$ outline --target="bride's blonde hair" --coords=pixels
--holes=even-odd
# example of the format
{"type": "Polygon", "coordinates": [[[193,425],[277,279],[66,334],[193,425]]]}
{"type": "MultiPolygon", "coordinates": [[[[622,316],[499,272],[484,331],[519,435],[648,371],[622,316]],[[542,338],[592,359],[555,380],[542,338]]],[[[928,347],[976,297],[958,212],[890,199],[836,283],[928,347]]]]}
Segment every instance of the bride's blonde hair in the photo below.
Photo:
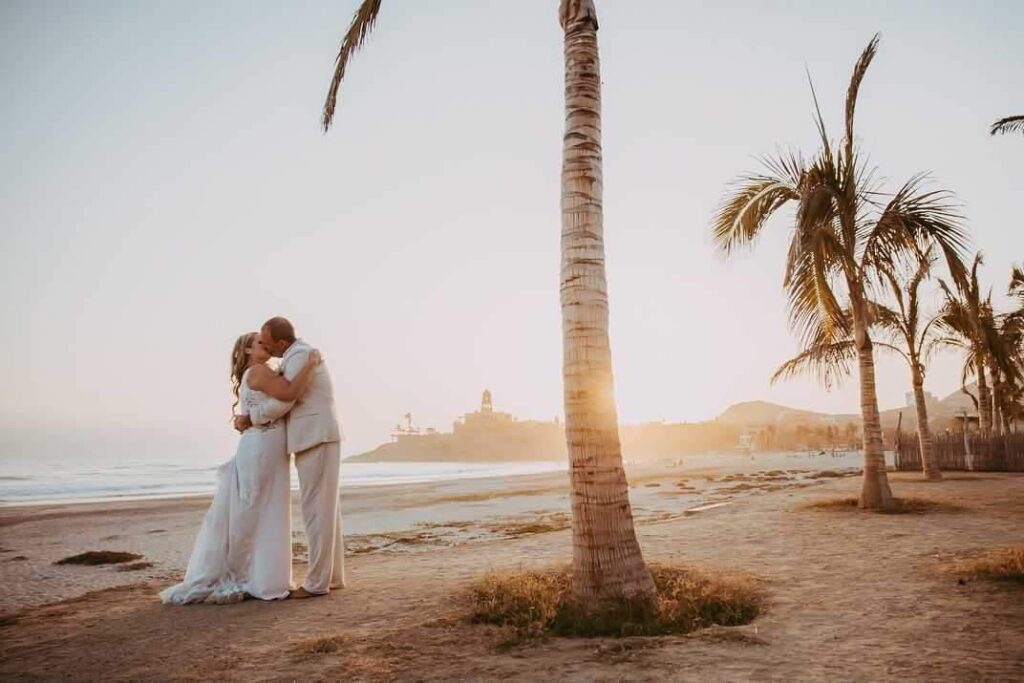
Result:
{"type": "Polygon", "coordinates": [[[242,335],[237,338],[232,351],[231,358],[231,372],[232,392],[235,399],[232,405],[232,412],[239,402],[239,396],[242,377],[249,363],[249,356],[246,352],[251,346],[258,333],[256,332],[250,332],[242,335]]]}

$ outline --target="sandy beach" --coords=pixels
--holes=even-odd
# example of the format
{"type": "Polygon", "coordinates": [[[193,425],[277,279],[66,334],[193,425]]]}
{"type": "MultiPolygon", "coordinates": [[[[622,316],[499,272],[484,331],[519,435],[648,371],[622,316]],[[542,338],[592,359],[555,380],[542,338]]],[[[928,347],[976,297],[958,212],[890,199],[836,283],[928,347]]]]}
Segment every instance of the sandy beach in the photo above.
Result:
{"type": "MultiPolygon", "coordinates": [[[[908,474],[892,475],[897,495],[927,498],[961,507],[960,511],[884,515],[804,509],[808,501],[854,495],[859,482],[849,469],[808,468],[798,459],[787,469],[735,459],[714,468],[699,460],[682,467],[668,463],[632,468],[630,476],[640,539],[648,560],[752,572],[761,580],[770,605],[764,614],[746,627],[708,629],[688,636],[641,639],[557,639],[505,649],[497,628],[467,624],[464,592],[471,581],[487,572],[565,564],[570,558],[565,473],[354,490],[345,494],[349,588],[318,600],[175,608],[160,606],[154,593],[181,575],[199,519],[209,502],[203,498],[7,508],[0,510],[0,572],[3,618],[0,675],[4,680],[304,681],[308,680],[1018,680],[1024,677],[1024,601],[1020,586],[959,580],[947,570],[951,562],[989,548],[1024,542],[1024,475],[954,473],[937,485],[908,474]],[[129,572],[118,566],[54,566],[54,561],[89,549],[136,552],[153,565],[129,572]]],[[[296,576],[304,571],[301,519],[294,514],[296,576]]]]}

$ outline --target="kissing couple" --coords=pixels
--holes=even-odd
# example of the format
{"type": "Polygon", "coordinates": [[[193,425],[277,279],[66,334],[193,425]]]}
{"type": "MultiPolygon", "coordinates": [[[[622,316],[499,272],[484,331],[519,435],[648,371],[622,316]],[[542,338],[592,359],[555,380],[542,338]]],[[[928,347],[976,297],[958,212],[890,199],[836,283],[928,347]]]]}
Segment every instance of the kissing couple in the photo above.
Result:
{"type": "Polygon", "coordinates": [[[160,592],[164,604],[231,603],[250,597],[265,600],[325,596],[332,587],[344,587],[344,552],[339,504],[340,443],[343,437],[337,421],[331,379],[319,352],[297,337],[290,321],[277,316],[264,323],[259,332],[244,333],[235,342],[231,356],[231,377],[237,410],[233,425],[241,434],[234,457],[218,468],[215,497],[201,524],[183,581],[160,592]],[[301,507],[309,553],[308,572],[302,587],[293,590],[292,575],[290,454],[294,454],[301,492],[301,507]],[[282,359],[278,373],[266,364],[272,356],[282,359]]]}

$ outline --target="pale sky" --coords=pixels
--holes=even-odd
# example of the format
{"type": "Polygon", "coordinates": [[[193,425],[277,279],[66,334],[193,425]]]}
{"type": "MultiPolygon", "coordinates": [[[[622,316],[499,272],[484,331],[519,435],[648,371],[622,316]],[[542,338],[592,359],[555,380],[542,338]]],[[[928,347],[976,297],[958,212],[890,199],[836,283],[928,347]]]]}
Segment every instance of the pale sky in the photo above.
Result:
{"type": "MultiPolygon", "coordinates": [[[[475,407],[484,386],[494,391],[496,407],[524,418],[549,419],[562,412],[558,294],[559,180],[563,120],[561,35],[556,0],[386,0],[374,36],[352,63],[334,130],[324,137],[317,122],[338,43],[358,2],[63,2],[8,0],[0,6],[0,210],[4,337],[0,459],[20,448],[107,448],[181,442],[230,454],[228,356],[235,337],[273,315],[289,316],[303,337],[322,349],[332,373],[349,454],[376,446],[407,410],[421,426],[449,429],[452,418],[475,407]]],[[[708,420],[735,401],[762,399],[822,411],[857,412],[856,384],[827,393],[809,380],[768,386],[771,371],[798,349],[786,323],[782,273],[788,213],[770,223],[764,240],[750,253],[727,261],[712,250],[709,223],[727,183],[775,149],[816,147],[805,67],[811,71],[832,136],[840,135],[842,104],[852,64],[875,31],[882,31],[882,44],[860,94],[857,131],[863,148],[894,188],[914,172],[927,169],[962,201],[975,245],[986,253],[985,278],[1002,302],[1011,263],[1024,261],[1019,205],[1024,177],[1024,136],[988,136],[991,121],[1024,111],[1024,4],[1007,2],[680,2],[673,0],[598,0],[604,93],[605,219],[617,401],[622,422],[708,420]]],[[[878,377],[881,408],[903,405],[909,372],[895,361],[882,361],[878,377]]],[[[959,357],[938,359],[926,387],[940,397],[958,388],[959,357]]]]}

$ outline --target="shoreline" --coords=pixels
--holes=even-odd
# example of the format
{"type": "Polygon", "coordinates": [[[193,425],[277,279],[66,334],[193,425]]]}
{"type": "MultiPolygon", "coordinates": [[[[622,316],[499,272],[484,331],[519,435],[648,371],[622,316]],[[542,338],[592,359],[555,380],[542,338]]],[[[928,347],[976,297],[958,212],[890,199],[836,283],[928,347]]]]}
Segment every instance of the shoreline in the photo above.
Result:
{"type": "MultiPolygon", "coordinates": [[[[187,564],[195,535],[213,496],[208,495],[110,502],[42,504],[0,508],[0,584],[6,587],[0,598],[0,613],[145,580],[166,582],[177,579],[187,564]],[[93,568],[54,565],[63,558],[89,551],[130,552],[148,565],[128,572],[117,566],[93,568]]],[[[503,477],[456,479],[440,482],[354,487],[341,491],[343,529],[348,556],[420,554],[436,550],[547,534],[569,528],[570,506],[568,471],[552,471],[503,477]]],[[[721,504],[784,489],[796,490],[824,483],[828,478],[852,475],[854,470],[767,469],[743,459],[709,468],[704,458],[681,466],[668,463],[633,465],[628,471],[634,520],[640,527],[718,510],[721,504]]],[[[291,515],[294,566],[299,569],[306,560],[305,536],[297,495],[293,491],[291,515]]]]}
{"type": "MultiPolygon", "coordinates": [[[[391,489],[420,486],[432,486],[441,487],[459,482],[475,481],[479,482],[516,480],[526,477],[568,474],[568,464],[555,461],[468,461],[395,461],[352,464],[376,464],[421,466],[426,465],[494,468],[524,466],[533,466],[535,471],[497,473],[487,472],[460,474],[456,476],[432,475],[424,474],[422,479],[389,481],[385,479],[351,482],[345,478],[343,469],[340,485],[340,496],[360,496],[371,490],[383,488],[391,489]]],[[[703,469],[738,471],[749,470],[751,464],[764,468],[769,460],[781,469],[790,465],[782,459],[825,458],[824,462],[815,463],[841,468],[849,465],[850,458],[854,459],[855,466],[860,466],[860,451],[842,451],[837,457],[829,454],[797,451],[767,451],[751,455],[734,452],[710,452],[669,457],[625,461],[627,476],[668,467],[683,471],[703,469]],[[833,463],[826,458],[842,458],[845,464],[833,463]]],[[[0,500],[0,517],[4,511],[84,505],[114,505],[158,501],[175,501],[191,499],[209,499],[216,484],[211,481],[203,490],[147,493],[130,493],[110,495],[51,497],[0,500]]],[[[293,496],[298,490],[292,468],[293,496]]]]}

